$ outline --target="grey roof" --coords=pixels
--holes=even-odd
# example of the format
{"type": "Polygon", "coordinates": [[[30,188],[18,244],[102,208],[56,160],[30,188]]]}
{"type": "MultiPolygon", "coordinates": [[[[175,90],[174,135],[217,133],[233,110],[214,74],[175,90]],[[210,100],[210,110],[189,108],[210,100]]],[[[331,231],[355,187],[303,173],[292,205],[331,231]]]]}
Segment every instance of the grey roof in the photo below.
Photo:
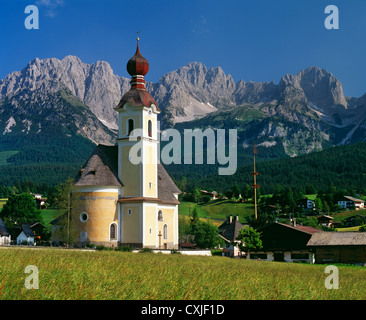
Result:
{"type": "Polygon", "coordinates": [[[0,219],[0,236],[9,236],[10,234],[2,219],[0,219]]]}
{"type": "Polygon", "coordinates": [[[75,179],[74,186],[115,186],[119,187],[123,186],[122,182],[118,178],[118,147],[114,146],[98,145],[90,157],[79,172],[75,179]]]}
{"type": "Polygon", "coordinates": [[[364,200],[355,198],[350,196],[345,196],[343,197],[351,201],[356,202],[364,202],[364,200]]]}
{"type": "Polygon", "coordinates": [[[306,246],[331,246],[354,245],[366,245],[366,232],[317,232],[319,233],[314,233],[308,242],[306,246]]]}
{"type": "Polygon", "coordinates": [[[161,163],[159,163],[158,166],[158,197],[161,201],[166,202],[172,202],[178,204],[180,204],[174,195],[174,193],[177,194],[181,193],[180,189],[177,187],[161,163]]]}
{"type": "MultiPolygon", "coordinates": [[[[120,187],[124,184],[118,179],[118,146],[112,146],[98,145],[75,179],[74,186],[115,186],[120,187]]],[[[181,192],[164,168],[162,164],[158,163],[158,198],[163,202],[178,204],[179,203],[174,194],[179,194],[181,192]]]]}
{"type": "Polygon", "coordinates": [[[22,230],[26,236],[33,237],[35,236],[31,229],[30,225],[28,224],[22,224],[21,227],[22,230]]]}
{"type": "Polygon", "coordinates": [[[227,240],[231,241],[235,241],[237,238],[239,234],[239,230],[243,228],[244,226],[234,217],[233,216],[233,221],[230,223],[226,220],[223,224],[219,226],[219,232],[221,236],[227,240]]]}

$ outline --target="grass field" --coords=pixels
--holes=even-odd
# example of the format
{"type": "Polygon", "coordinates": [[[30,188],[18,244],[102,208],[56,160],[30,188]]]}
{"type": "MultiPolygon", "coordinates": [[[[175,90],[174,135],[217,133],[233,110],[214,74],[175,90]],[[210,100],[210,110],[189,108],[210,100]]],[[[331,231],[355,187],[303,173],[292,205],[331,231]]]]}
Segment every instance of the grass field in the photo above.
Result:
{"type": "Polygon", "coordinates": [[[251,203],[246,203],[236,202],[229,200],[212,200],[206,204],[199,204],[191,202],[184,202],[183,200],[179,206],[179,215],[189,215],[191,208],[191,213],[196,206],[199,217],[204,218],[214,219],[221,220],[225,220],[227,215],[239,215],[239,221],[243,223],[247,222],[247,217],[254,215],[254,205],[251,203]]]}
{"type": "Polygon", "coordinates": [[[139,253],[108,251],[77,251],[58,249],[21,249],[9,248],[0,250],[0,299],[69,299],[73,300],[90,299],[149,299],[172,300],[193,299],[216,300],[288,299],[292,300],[303,299],[319,300],[366,299],[366,268],[339,266],[339,289],[330,290],[325,288],[324,281],[329,274],[325,274],[325,266],[244,260],[216,257],[188,256],[176,254],[168,255],[149,253],[139,253]],[[25,280],[28,275],[24,272],[27,265],[37,266],[39,273],[39,289],[28,290],[25,286],[25,280]]]}

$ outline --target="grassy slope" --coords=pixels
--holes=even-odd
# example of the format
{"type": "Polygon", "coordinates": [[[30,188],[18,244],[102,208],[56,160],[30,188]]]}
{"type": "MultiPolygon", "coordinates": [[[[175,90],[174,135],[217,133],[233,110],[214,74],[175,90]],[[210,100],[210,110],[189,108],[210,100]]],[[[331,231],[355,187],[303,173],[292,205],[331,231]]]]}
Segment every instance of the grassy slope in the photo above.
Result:
{"type": "Polygon", "coordinates": [[[225,220],[227,215],[239,215],[239,221],[246,223],[248,217],[254,214],[254,207],[252,203],[248,203],[234,202],[230,200],[212,200],[206,204],[198,204],[190,202],[184,202],[183,200],[179,206],[179,214],[184,215],[189,215],[189,211],[190,207],[192,212],[194,207],[197,207],[198,214],[201,218],[205,218],[221,220],[225,220]]]}
{"type": "Polygon", "coordinates": [[[221,257],[207,257],[145,253],[131,253],[110,251],[98,252],[69,251],[58,249],[0,249],[0,258],[3,262],[0,266],[0,299],[154,299],[168,300],[173,299],[318,299],[366,299],[366,288],[361,285],[366,279],[366,269],[359,267],[339,267],[339,290],[327,290],[324,285],[326,277],[324,266],[240,260],[221,257]],[[24,285],[26,275],[23,271],[27,265],[36,265],[39,271],[39,290],[27,290],[24,285]]]}

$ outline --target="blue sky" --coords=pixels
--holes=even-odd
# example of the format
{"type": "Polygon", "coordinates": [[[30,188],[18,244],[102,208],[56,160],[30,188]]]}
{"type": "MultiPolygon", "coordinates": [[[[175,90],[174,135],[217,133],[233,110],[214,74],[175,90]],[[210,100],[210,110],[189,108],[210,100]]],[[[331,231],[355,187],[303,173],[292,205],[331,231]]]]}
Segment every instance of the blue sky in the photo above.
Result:
{"type": "Polygon", "coordinates": [[[220,0],[137,0],[0,0],[0,31],[1,35],[0,58],[0,78],[4,78],[8,73],[24,68],[28,62],[36,57],[43,58],[55,57],[61,59],[69,54],[78,56],[83,62],[93,63],[99,60],[108,61],[117,75],[128,77],[126,63],[136,50],[136,30],[140,31],[140,50],[150,63],[150,70],[146,77],[147,81],[157,82],[162,75],[183,66],[192,61],[200,61],[208,67],[221,66],[225,72],[231,74],[235,81],[279,81],[281,76],[287,73],[296,73],[312,65],[325,68],[341,80],[345,95],[358,97],[366,93],[366,0],[358,0],[220,0]],[[327,5],[336,5],[339,10],[339,30],[327,30],[324,26],[325,15],[324,10],[327,5]],[[27,16],[24,12],[25,7],[32,4],[37,5],[40,14],[38,30],[27,30],[24,26],[24,21],[27,16]]]}

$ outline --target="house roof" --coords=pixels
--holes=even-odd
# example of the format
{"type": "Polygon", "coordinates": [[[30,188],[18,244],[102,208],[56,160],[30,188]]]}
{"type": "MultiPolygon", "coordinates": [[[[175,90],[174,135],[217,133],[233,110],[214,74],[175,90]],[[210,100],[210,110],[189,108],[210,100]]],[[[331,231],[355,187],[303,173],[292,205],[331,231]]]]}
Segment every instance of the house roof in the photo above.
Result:
{"type": "Polygon", "coordinates": [[[321,232],[317,233],[314,233],[308,242],[306,246],[329,246],[362,245],[366,245],[366,232],[321,232]]]}
{"type": "Polygon", "coordinates": [[[334,218],[328,215],[322,215],[316,219],[320,220],[318,219],[325,219],[323,218],[330,220],[334,219],[334,218]]]}
{"type": "Polygon", "coordinates": [[[9,236],[10,234],[2,219],[0,219],[0,236],[9,236]]]}
{"type": "Polygon", "coordinates": [[[28,224],[22,224],[21,226],[21,230],[23,231],[25,235],[29,237],[33,237],[35,236],[32,230],[31,231],[31,226],[28,224]]]}
{"type": "Polygon", "coordinates": [[[321,230],[313,228],[314,227],[299,225],[294,226],[281,223],[277,222],[274,223],[276,223],[283,226],[296,230],[302,232],[310,234],[313,234],[317,232],[320,232],[321,230]]]}
{"type": "Polygon", "coordinates": [[[359,199],[349,196],[345,196],[343,197],[349,200],[355,202],[359,202],[364,203],[364,200],[359,199]]]}
{"type": "Polygon", "coordinates": [[[234,217],[231,223],[230,222],[226,220],[223,224],[219,226],[219,232],[221,236],[227,240],[231,241],[235,241],[237,238],[239,234],[240,228],[241,230],[244,226],[234,217]]]}
{"type": "MultiPolygon", "coordinates": [[[[118,179],[118,146],[112,146],[98,145],[77,176],[74,185],[77,186],[111,186],[122,187],[123,183],[118,179]]],[[[158,163],[158,197],[155,201],[172,204],[179,204],[179,203],[174,194],[179,194],[181,192],[164,168],[162,164],[158,163]]],[[[142,199],[142,197],[126,197],[120,198],[120,202],[129,202],[145,200],[151,200],[150,198],[142,199]]]]}
{"type": "Polygon", "coordinates": [[[118,178],[118,146],[107,146],[101,144],[97,146],[92,154],[79,172],[75,179],[74,186],[114,186],[119,187],[123,186],[122,182],[118,178]]]}

